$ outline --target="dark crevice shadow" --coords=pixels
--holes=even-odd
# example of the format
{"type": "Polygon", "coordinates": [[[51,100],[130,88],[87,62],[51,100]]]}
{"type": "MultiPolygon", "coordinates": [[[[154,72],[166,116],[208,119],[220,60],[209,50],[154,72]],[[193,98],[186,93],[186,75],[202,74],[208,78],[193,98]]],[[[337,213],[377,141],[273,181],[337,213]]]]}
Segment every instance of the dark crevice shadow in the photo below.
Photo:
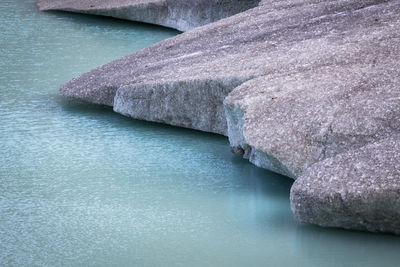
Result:
{"type": "Polygon", "coordinates": [[[44,11],[40,11],[49,15],[54,16],[61,17],[73,21],[78,24],[89,24],[93,26],[100,27],[109,27],[125,29],[127,27],[134,27],[138,29],[148,30],[155,29],[153,30],[162,29],[165,31],[171,31],[177,35],[183,32],[176,29],[155,24],[124,19],[115,18],[110,16],[99,15],[80,13],[66,11],[54,10],[48,10],[44,11]]]}
{"type": "MultiPolygon", "coordinates": [[[[118,113],[114,112],[112,107],[108,106],[89,103],[79,100],[66,97],[59,95],[61,96],[57,96],[56,101],[61,108],[65,111],[76,114],[80,116],[85,116],[89,118],[103,121],[105,120],[117,127],[130,128],[140,127],[142,129],[146,129],[150,131],[169,131],[178,136],[188,135],[194,138],[211,138],[217,140],[224,140],[228,142],[227,137],[212,133],[204,132],[188,128],[181,127],[149,121],[139,120],[129,117],[124,116],[118,113]]],[[[230,150],[228,146],[226,150],[230,150]]]]}

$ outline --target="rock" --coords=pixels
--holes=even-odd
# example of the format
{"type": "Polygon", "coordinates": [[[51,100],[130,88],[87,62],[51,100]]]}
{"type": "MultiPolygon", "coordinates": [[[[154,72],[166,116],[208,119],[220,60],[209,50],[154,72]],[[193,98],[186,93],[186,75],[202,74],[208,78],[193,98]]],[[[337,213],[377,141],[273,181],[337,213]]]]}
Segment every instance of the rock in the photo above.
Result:
{"type": "Polygon", "coordinates": [[[41,10],[61,10],[82,13],[109,16],[117,18],[160,25],[177,29],[181,31],[186,31],[236,14],[257,6],[260,0],[114,0],[110,1],[98,0],[37,0],[41,10]]]}
{"type": "Polygon", "coordinates": [[[138,119],[157,122],[210,132],[226,135],[226,119],[222,103],[227,94],[236,87],[243,82],[243,78],[227,78],[223,77],[220,79],[197,79],[170,81],[166,81],[151,84],[147,83],[136,85],[127,85],[119,89],[116,94],[114,101],[114,111],[138,119]]]}
{"type": "MultiPolygon", "coordinates": [[[[381,48],[371,40],[369,47],[380,60],[375,65],[351,64],[347,66],[328,66],[280,77],[262,77],[243,84],[233,91],[225,100],[227,117],[229,129],[228,134],[232,146],[242,148],[245,156],[258,166],[295,178],[299,176],[314,163],[336,155],[380,140],[400,131],[400,92],[398,86],[400,82],[400,47],[387,46],[382,51],[384,41],[381,39],[381,48]]],[[[391,33],[386,33],[389,40],[391,33]]]]}
{"type": "Polygon", "coordinates": [[[314,163],[350,149],[357,148],[386,137],[400,129],[400,125],[395,118],[400,115],[399,103],[399,43],[397,39],[399,32],[393,29],[398,20],[398,15],[387,11],[393,7],[388,4],[374,6],[334,17],[333,21],[302,26],[302,34],[310,37],[299,41],[293,40],[295,33],[286,30],[278,36],[286,39],[278,47],[261,57],[269,64],[265,67],[266,74],[245,83],[234,90],[225,100],[225,105],[228,124],[228,135],[234,150],[243,150],[244,156],[257,165],[280,173],[295,178],[314,163]]]}
{"type": "Polygon", "coordinates": [[[296,180],[291,190],[291,197],[292,209],[298,221],[332,227],[339,227],[377,232],[389,232],[400,234],[400,135],[395,135],[377,142],[327,159],[315,164],[296,180]]]}
{"type": "MultiPolygon", "coordinates": [[[[360,1],[278,0],[260,1],[258,7],[195,29],[98,68],[70,81],[61,88],[61,94],[95,103],[113,106],[114,110],[128,116],[206,131],[228,135],[232,150],[259,166],[298,179],[292,192],[292,206],[297,217],[302,221],[325,225],[330,215],[337,223],[332,226],[398,233],[392,226],[399,225],[400,217],[389,215],[391,226],[381,227],[380,220],[371,220],[367,211],[360,216],[370,223],[368,227],[359,227],[359,216],[353,208],[353,216],[335,212],[323,199],[317,203],[315,215],[325,211],[324,219],[320,220],[297,206],[305,207],[312,206],[315,199],[304,180],[321,179],[320,187],[330,188],[329,177],[335,173],[327,172],[326,179],[314,172],[310,172],[313,168],[347,153],[365,153],[363,149],[391,138],[400,132],[400,72],[400,2],[375,0],[360,1]]],[[[353,190],[352,176],[340,176],[349,191],[353,190]]],[[[353,205],[351,198],[335,199],[341,206],[353,205]]],[[[379,183],[388,185],[397,179],[380,176],[379,183]]],[[[370,203],[376,197],[379,202],[385,195],[369,194],[370,203]]],[[[348,157],[348,164],[357,164],[358,157],[348,157]]],[[[393,214],[392,209],[381,206],[382,213],[393,214]]],[[[390,203],[395,195],[389,193],[384,203],[390,203]]],[[[324,175],[324,164],[317,171],[324,175]]],[[[370,179],[371,183],[378,178],[371,174],[370,179]]],[[[367,160],[370,154],[366,154],[363,160],[367,160]]],[[[378,150],[384,147],[377,145],[378,150]]],[[[386,166],[384,161],[380,166],[386,166]]]]}

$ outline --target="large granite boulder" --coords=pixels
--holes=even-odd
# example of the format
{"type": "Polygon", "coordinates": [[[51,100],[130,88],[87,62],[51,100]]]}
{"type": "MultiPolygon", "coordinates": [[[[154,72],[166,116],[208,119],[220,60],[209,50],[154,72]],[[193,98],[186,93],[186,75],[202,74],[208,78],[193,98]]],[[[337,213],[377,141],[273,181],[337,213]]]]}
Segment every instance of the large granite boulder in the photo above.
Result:
{"type": "MultiPolygon", "coordinates": [[[[61,89],[62,94],[95,103],[113,106],[115,111],[131,117],[228,135],[233,151],[242,155],[258,166],[298,179],[292,191],[292,208],[300,221],[332,226],[399,233],[394,230],[399,224],[400,218],[391,208],[376,204],[383,210],[375,216],[385,215],[380,220],[369,217],[376,209],[357,213],[356,209],[347,209],[348,213],[337,213],[326,200],[329,193],[341,190],[329,183],[329,177],[338,177],[351,193],[357,189],[355,183],[379,183],[392,188],[391,194],[369,194],[367,203],[391,203],[399,190],[395,182],[400,180],[399,173],[387,167],[388,173],[366,169],[362,180],[357,180],[356,174],[332,176],[340,171],[343,155],[350,155],[344,168],[372,160],[369,146],[376,150],[383,150],[382,140],[390,140],[400,132],[400,99],[400,2],[375,0],[355,1],[342,0],[332,1],[306,0],[264,0],[256,7],[225,19],[192,30],[86,73],[65,84],[61,89]],[[327,187],[314,195],[310,185],[315,177],[319,187],[327,187]],[[330,170],[326,164],[339,157],[330,170]],[[364,218],[368,226],[360,226],[360,218],[364,218]],[[329,217],[337,223],[328,224],[329,217]],[[323,213],[323,219],[314,218],[323,213]]],[[[339,208],[355,204],[353,197],[330,198],[339,208]]],[[[382,163],[370,164],[371,168],[381,168],[388,164],[389,157],[381,156],[382,163]]],[[[66,1],[72,7],[76,1],[66,1]]],[[[393,146],[392,154],[396,152],[397,146],[393,146]]],[[[369,186],[363,193],[375,188],[369,186]]],[[[61,9],[69,10],[66,3],[61,9]]]]}

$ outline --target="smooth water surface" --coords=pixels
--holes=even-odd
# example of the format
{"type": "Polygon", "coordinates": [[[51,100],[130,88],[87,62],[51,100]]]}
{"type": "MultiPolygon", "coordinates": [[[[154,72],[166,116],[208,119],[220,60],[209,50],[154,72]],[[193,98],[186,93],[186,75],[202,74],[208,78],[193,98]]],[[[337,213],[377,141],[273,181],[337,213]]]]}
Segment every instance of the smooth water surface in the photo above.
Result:
{"type": "Polygon", "coordinates": [[[33,0],[3,0],[0,4],[0,241],[0,266],[398,266],[400,259],[400,241],[399,237],[298,225],[293,219],[289,204],[289,192],[292,181],[286,178],[255,167],[230,153],[227,139],[220,136],[129,119],[113,113],[111,109],[65,99],[58,94],[59,86],[78,74],[178,33],[169,29],[106,18],[58,12],[39,12],[33,0]]]}

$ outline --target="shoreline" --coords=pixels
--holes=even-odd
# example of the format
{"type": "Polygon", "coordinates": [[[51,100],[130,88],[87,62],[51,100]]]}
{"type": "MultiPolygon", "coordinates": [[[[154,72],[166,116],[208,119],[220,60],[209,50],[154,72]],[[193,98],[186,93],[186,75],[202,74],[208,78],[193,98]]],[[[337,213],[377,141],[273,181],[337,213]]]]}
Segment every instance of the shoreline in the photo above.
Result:
{"type": "MultiPolygon", "coordinates": [[[[223,19],[222,15],[212,23],[195,20],[192,27],[176,22],[176,28],[194,29],[83,74],[62,86],[62,95],[78,98],[89,102],[113,106],[114,111],[130,117],[227,135],[233,151],[259,166],[296,179],[291,192],[291,207],[298,221],[326,226],[400,234],[400,202],[399,170],[395,167],[400,161],[397,151],[400,151],[400,126],[395,119],[400,116],[399,69],[399,44],[396,38],[399,33],[400,4],[393,1],[366,1],[322,3],[311,1],[260,1],[259,6],[223,19]],[[303,5],[292,5],[297,2],[303,5]]],[[[164,12],[170,8],[167,1],[135,1],[127,8],[128,0],[112,1],[116,5],[93,9],[91,1],[66,1],[64,6],[54,5],[48,8],[112,16],[126,19],[128,14],[136,14],[130,18],[138,21],[138,14],[145,15],[151,12],[152,23],[163,25],[157,19],[167,17],[164,12]],[[76,9],[83,4],[89,4],[89,8],[76,9]]],[[[46,9],[44,5],[58,1],[38,0],[42,10],[46,9]]],[[[175,1],[183,13],[189,9],[179,1],[175,1]]],[[[199,1],[206,6],[211,1],[199,1]]]]}

